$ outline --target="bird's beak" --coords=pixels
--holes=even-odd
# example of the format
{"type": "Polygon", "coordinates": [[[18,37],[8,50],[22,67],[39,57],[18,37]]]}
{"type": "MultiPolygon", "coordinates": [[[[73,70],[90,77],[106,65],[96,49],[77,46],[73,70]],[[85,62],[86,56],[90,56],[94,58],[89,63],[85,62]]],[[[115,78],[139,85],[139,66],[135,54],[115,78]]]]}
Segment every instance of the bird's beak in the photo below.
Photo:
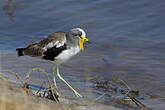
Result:
{"type": "Polygon", "coordinates": [[[87,37],[83,37],[84,42],[89,42],[88,38],[87,37]]]}
{"type": "Polygon", "coordinates": [[[80,50],[84,50],[84,42],[89,42],[88,38],[86,37],[81,37],[79,40],[79,44],[80,50]]]}

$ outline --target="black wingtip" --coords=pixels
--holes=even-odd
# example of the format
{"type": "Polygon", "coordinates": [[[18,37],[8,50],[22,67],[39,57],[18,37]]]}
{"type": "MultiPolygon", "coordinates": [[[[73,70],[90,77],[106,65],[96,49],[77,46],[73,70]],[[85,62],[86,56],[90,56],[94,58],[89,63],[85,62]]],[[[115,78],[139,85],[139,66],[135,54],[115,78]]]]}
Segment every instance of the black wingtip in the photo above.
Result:
{"type": "Polygon", "coordinates": [[[16,49],[17,53],[18,56],[23,56],[24,55],[23,52],[24,48],[18,48],[16,49]]]}

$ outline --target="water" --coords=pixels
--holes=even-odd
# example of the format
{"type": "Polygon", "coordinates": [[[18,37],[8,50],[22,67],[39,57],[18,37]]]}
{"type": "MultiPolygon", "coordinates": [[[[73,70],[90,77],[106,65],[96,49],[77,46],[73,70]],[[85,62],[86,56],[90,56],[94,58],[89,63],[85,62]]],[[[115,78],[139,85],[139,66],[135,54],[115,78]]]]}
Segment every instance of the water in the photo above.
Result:
{"type": "MultiPolygon", "coordinates": [[[[0,0],[0,48],[4,54],[9,52],[13,54],[1,55],[2,59],[2,69],[9,69],[24,72],[28,70],[29,68],[39,66],[50,70],[50,64],[41,60],[32,59],[28,57],[29,61],[25,58],[17,58],[15,54],[15,48],[21,47],[40,39],[49,34],[56,31],[67,31],[72,28],[77,27],[83,28],[87,33],[88,38],[92,41],[92,44],[86,46],[86,50],[68,62],[62,65],[62,72],[65,78],[73,85],[79,88],[79,86],[86,87],[91,87],[91,83],[85,80],[86,77],[95,77],[97,76],[104,80],[107,80],[114,77],[119,77],[123,80],[133,89],[137,89],[144,95],[151,94],[158,97],[157,98],[144,100],[145,103],[153,108],[162,110],[165,106],[165,102],[164,98],[165,94],[165,73],[165,55],[164,45],[165,39],[164,35],[165,25],[165,2],[162,0],[139,0],[137,1],[127,0],[60,0],[56,1],[52,0],[42,0],[38,1],[30,0],[0,0]]],[[[89,91],[95,92],[92,88],[89,91]]],[[[37,76],[33,76],[34,80],[37,76]]]]}

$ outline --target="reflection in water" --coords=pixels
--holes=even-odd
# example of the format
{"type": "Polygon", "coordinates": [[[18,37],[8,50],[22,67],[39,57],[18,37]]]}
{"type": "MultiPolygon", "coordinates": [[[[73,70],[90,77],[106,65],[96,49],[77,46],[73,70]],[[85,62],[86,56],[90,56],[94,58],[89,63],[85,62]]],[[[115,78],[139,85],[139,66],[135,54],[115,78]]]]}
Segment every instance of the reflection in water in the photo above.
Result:
{"type": "Polygon", "coordinates": [[[4,10],[6,16],[8,16],[11,21],[14,21],[15,13],[15,12],[19,5],[15,2],[12,1],[14,0],[5,0],[6,4],[4,5],[2,9],[4,10]]]}

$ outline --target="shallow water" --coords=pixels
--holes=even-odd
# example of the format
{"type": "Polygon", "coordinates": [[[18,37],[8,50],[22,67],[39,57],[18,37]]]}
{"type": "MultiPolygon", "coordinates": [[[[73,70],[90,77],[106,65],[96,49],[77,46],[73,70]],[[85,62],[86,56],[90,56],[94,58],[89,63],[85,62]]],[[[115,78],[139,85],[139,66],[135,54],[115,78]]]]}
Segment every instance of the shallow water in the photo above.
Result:
{"type": "MultiPolygon", "coordinates": [[[[70,82],[75,87],[80,89],[83,95],[89,95],[88,93],[97,95],[97,91],[92,87],[93,83],[85,79],[89,77],[98,77],[102,80],[108,80],[114,77],[118,77],[123,80],[133,89],[139,90],[143,96],[150,94],[157,97],[153,99],[147,98],[144,102],[152,108],[157,110],[165,108],[165,102],[164,98],[165,94],[165,73],[165,55],[164,45],[165,39],[164,35],[165,25],[165,2],[162,0],[139,0],[137,1],[127,0],[63,0],[53,1],[55,0],[42,0],[38,1],[30,0],[0,0],[0,47],[2,55],[1,56],[1,68],[4,69],[14,70],[20,73],[24,73],[33,67],[41,67],[50,71],[52,65],[44,61],[27,57],[18,58],[15,54],[15,49],[19,47],[25,46],[30,43],[40,39],[49,34],[56,31],[67,31],[72,28],[77,27],[83,28],[87,33],[87,35],[92,42],[92,44],[86,46],[86,49],[77,56],[72,59],[61,66],[61,71],[66,80],[70,82]],[[83,92],[84,90],[89,92],[83,92]]],[[[101,100],[106,103],[111,99],[106,98],[101,100]]],[[[31,76],[34,80],[38,78],[37,74],[31,76]]],[[[39,80],[45,80],[43,76],[39,80]]],[[[68,90],[67,94],[71,94],[68,90]]],[[[65,89],[67,91],[66,86],[65,89]]]]}

